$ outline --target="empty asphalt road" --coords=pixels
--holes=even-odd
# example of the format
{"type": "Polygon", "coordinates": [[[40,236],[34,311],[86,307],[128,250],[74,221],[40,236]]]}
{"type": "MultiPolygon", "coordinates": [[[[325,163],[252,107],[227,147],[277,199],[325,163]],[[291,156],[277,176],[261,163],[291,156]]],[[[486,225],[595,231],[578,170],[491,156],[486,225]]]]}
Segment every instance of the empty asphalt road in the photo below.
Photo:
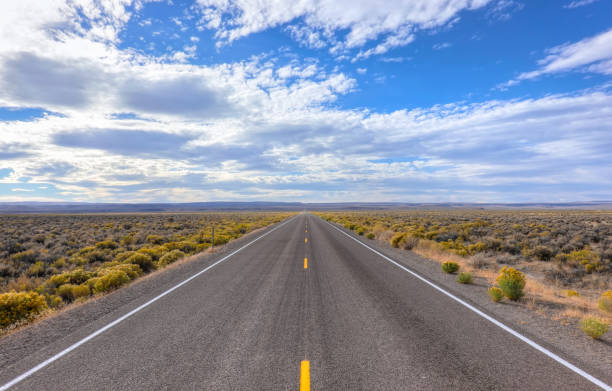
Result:
{"type": "MultiPolygon", "coordinates": [[[[209,264],[224,260],[181,286],[127,317],[120,317],[137,307],[121,309],[105,322],[95,322],[62,339],[64,345],[42,350],[27,357],[16,357],[13,364],[0,370],[0,386],[29,370],[36,368],[9,388],[13,390],[296,390],[309,384],[312,390],[594,390],[601,388],[513,335],[365,247],[328,223],[312,215],[300,214],[230,257],[211,259],[209,264]],[[83,343],[83,338],[114,319],[121,320],[83,343]],[[71,350],[37,368],[41,363],[71,346],[71,350]]],[[[165,291],[150,294],[148,300],[165,291]]]]}

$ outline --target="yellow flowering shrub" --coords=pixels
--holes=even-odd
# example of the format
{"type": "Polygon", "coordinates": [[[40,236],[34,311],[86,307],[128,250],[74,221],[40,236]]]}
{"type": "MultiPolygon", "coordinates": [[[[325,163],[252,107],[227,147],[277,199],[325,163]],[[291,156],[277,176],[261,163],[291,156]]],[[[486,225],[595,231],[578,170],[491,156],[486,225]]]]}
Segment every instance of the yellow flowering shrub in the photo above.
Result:
{"type": "Polygon", "coordinates": [[[512,267],[505,266],[501,270],[496,280],[505,297],[511,300],[515,301],[521,298],[524,294],[523,290],[525,286],[526,282],[524,274],[517,270],[512,267]]]}
{"type": "Polygon", "coordinates": [[[35,292],[17,292],[13,291],[4,294],[0,294],[0,327],[3,328],[20,321],[31,319],[43,311],[48,308],[45,297],[35,292]]]}
{"type": "Polygon", "coordinates": [[[180,259],[185,257],[185,253],[179,250],[172,250],[161,257],[158,263],[159,266],[162,267],[174,262],[180,259]]]}
{"type": "Polygon", "coordinates": [[[580,325],[581,330],[586,334],[595,339],[599,339],[602,335],[606,333],[608,329],[608,325],[604,320],[594,317],[586,317],[581,320],[580,325]]]}
{"type": "Polygon", "coordinates": [[[501,289],[497,287],[490,287],[487,292],[489,296],[493,302],[498,302],[502,300],[504,295],[501,289]]]}

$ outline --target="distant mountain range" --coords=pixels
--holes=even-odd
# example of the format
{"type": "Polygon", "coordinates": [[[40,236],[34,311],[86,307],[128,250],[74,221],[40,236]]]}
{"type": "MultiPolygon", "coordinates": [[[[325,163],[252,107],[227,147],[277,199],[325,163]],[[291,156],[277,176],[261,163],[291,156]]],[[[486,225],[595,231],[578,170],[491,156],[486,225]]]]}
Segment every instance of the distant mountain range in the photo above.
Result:
{"type": "Polygon", "coordinates": [[[327,210],[424,210],[447,209],[582,209],[597,210],[601,209],[612,210],[612,201],[586,201],[584,202],[550,203],[412,203],[390,202],[357,202],[335,203],[268,202],[207,202],[185,203],[77,203],[63,202],[0,202],[0,213],[7,214],[30,213],[138,213],[171,212],[231,211],[278,211],[327,210]]]}

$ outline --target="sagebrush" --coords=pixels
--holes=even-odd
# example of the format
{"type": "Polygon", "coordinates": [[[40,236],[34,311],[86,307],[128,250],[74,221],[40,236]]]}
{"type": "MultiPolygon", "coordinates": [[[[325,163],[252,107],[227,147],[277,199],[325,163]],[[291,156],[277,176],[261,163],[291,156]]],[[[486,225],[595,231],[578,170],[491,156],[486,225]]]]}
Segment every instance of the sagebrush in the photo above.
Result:
{"type": "Polygon", "coordinates": [[[0,215],[0,329],[21,321],[29,321],[48,308],[57,308],[69,303],[118,288],[143,275],[175,262],[180,259],[211,247],[212,243],[211,227],[215,228],[214,245],[220,245],[254,230],[290,217],[290,213],[264,212],[245,212],[239,213],[142,214],[82,215],[0,215]]]}

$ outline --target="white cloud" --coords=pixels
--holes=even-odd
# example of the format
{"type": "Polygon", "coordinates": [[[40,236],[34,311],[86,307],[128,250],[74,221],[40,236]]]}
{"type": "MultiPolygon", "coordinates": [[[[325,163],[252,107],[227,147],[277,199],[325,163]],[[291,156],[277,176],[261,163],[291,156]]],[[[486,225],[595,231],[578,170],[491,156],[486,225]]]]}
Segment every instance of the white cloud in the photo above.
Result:
{"type": "Polygon", "coordinates": [[[569,4],[562,6],[565,8],[571,9],[589,5],[599,0],[573,0],[575,1],[571,1],[569,4]]]}
{"type": "MultiPolygon", "coordinates": [[[[27,122],[18,121],[0,122],[0,157],[12,171],[0,181],[17,189],[42,188],[56,194],[48,197],[31,192],[0,197],[9,199],[65,199],[85,201],[176,201],[228,199],[346,200],[358,194],[360,199],[377,200],[496,200],[559,200],[564,197],[608,198],[612,181],[609,170],[612,95],[604,91],[533,99],[445,105],[382,113],[359,109],[339,109],[335,103],[339,97],[358,88],[356,80],[336,69],[329,70],[316,61],[295,60],[281,65],[277,57],[264,55],[229,64],[197,65],[179,63],[186,58],[152,57],[116,47],[119,26],[126,25],[126,8],[107,13],[108,4],[86,3],[93,21],[111,25],[108,35],[73,26],[74,9],[57,2],[49,9],[25,0],[21,1],[34,14],[26,18],[2,3],[2,21],[16,26],[0,42],[0,106],[37,107],[64,115],[50,115],[27,122]]],[[[433,26],[457,14],[457,10],[478,7],[486,2],[454,1],[443,6],[436,2],[422,3],[421,19],[411,16],[412,29],[433,26]],[[442,12],[431,20],[433,10],[442,12]]],[[[343,23],[350,32],[340,41],[344,48],[368,35],[366,6],[356,7],[331,25],[343,23]]],[[[586,42],[580,50],[568,45],[550,52],[555,58],[542,62],[543,68],[562,58],[569,58],[595,44],[586,42]]],[[[312,21],[334,13],[324,8],[316,17],[303,13],[305,26],[314,29],[327,44],[334,38],[312,21]]],[[[373,27],[388,45],[393,45],[391,26],[404,22],[379,20],[375,11],[371,20],[388,27],[373,27]]],[[[574,61],[571,67],[604,73],[610,58],[593,61],[574,61]]],[[[219,18],[220,31],[238,29],[219,18]]],[[[195,43],[182,48],[185,55],[196,52],[195,43]]],[[[409,61],[407,57],[384,57],[380,61],[409,61]]],[[[273,13],[260,23],[284,19],[273,13]]],[[[294,5],[286,3],[273,12],[285,12],[294,5]]],[[[373,79],[386,76],[371,70],[373,79]]],[[[120,9],[125,2],[113,3],[120,9]]]]}
{"type": "Polygon", "coordinates": [[[434,50],[442,50],[448,48],[452,46],[452,44],[448,42],[443,42],[445,43],[438,43],[433,45],[432,48],[434,50]]]}
{"type": "Polygon", "coordinates": [[[514,13],[518,12],[524,8],[524,4],[518,1],[514,0],[498,0],[487,12],[487,16],[492,19],[502,21],[506,21],[510,19],[514,13]]]}
{"type": "Polygon", "coordinates": [[[414,41],[415,37],[411,32],[410,28],[401,28],[400,30],[394,33],[389,35],[384,41],[372,48],[365,51],[361,51],[357,54],[353,60],[353,62],[361,59],[365,59],[373,55],[378,55],[383,54],[396,47],[404,46],[414,41]]]}
{"type": "Polygon", "coordinates": [[[309,0],[290,2],[267,0],[255,2],[244,0],[198,0],[202,14],[201,27],[216,30],[216,36],[220,44],[227,43],[260,31],[301,20],[299,24],[288,25],[287,29],[297,41],[307,46],[315,48],[331,45],[331,51],[337,53],[347,49],[362,47],[365,43],[384,36],[383,42],[372,48],[361,52],[357,57],[365,58],[374,54],[384,53],[394,47],[406,45],[414,39],[413,33],[417,30],[440,27],[454,20],[461,11],[478,9],[483,7],[492,0],[399,0],[379,2],[371,0],[356,2],[348,0],[309,0]],[[349,31],[339,38],[340,31],[349,31]]]}
{"type": "Polygon", "coordinates": [[[301,45],[307,47],[314,49],[318,49],[322,48],[326,46],[325,39],[320,31],[318,31],[309,26],[289,25],[286,30],[290,33],[291,37],[301,45]]]}
{"type": "Polygon", "coordinates": [[[515,79],[501,85],[502,88],[512,86],[523,80],[529,80],[544,75],[575,71],[597,73],[608,75],[612,74],[612,29],[592,37],[586,38],[580,41],[573,43],[569,43],[557,46],[548,50],[548,55],[539,61],[540,68],[536,70],[522,73],[515,79]]]}
{"type": "Polygon", "coordinates": [[[412,60],[412,57],[403,57],[399,56],[401,57],[382,57],[381,56],[380,61],[384,62],[393,63],[400,63],[412,60]]]}

